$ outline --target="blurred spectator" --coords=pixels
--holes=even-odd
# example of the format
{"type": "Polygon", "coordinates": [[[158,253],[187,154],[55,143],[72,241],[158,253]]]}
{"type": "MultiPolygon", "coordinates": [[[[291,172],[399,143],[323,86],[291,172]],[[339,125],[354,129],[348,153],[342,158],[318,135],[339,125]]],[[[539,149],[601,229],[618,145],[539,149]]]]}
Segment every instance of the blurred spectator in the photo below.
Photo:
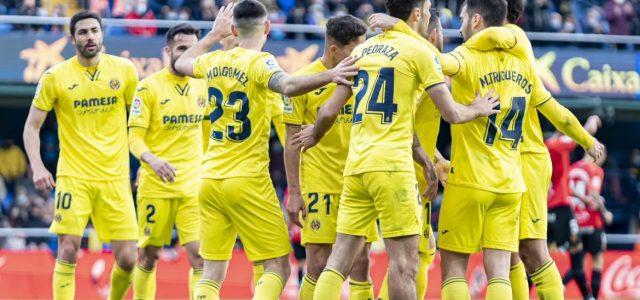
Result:
{"type": "Polygon", "coordinates": [[[605,34],[609,32],[609,27],[603,15],[603,10],[599,7],[593,7],[588,10],[586,17],[584,21],[583,30],[584,33],[605,34]]]}
{"type": "Polygon", "coordinates": [[[630,35],[632,32],[632,26],[634,22],[638,17],[632,4],[627,0],[608,0],[605,4],[605,12],[606,18],[610,25],[610,33],[617,35],[630,35]]]}
{"type": "Polygon", "coordinates": [[[21,148],[16,145],[13,140],[7,139],[0,146],[0,176],[2,176],[5,182],[9,183],[11,185],[18,179],[23,177],[26,173],[26,168],[27,164],[26,157],[24,153],[21,148]]]}
{"type": "MultiPolygon", "coordinates": [[[[530,30],[535,31],[554,31],[554,29],[549,22],[552,20],[552,15],[556,12],[553,3],[549,0],[534,0],[529,2],[528,0],[525,8],[525,12],[527,15],[527,25],[530,30]]],[[[555,26],[557,29],[557,24],[554,24],[555,26]]]]}
{"type": "Polygon", "coordinates": [[[202,17],[202,20],[211,21],[215,20],[214,19],[217,14],[217,8],[214,1],[212,0],[201,0],[200,5],[202,17]]]}
{"type": "MultiPolygon", "coordinates": [[[[129,19],[155,20],[155,15],[152,10],[149,9],[147,0],[137,0],[134,7],[130,12],[126,14],[125,18],[129,19]]],[[[127,30],[130,34],[138,36],[152,36],[156,34],[157,28],[153,26],[148,27],[128,27],[127,30]]]]}

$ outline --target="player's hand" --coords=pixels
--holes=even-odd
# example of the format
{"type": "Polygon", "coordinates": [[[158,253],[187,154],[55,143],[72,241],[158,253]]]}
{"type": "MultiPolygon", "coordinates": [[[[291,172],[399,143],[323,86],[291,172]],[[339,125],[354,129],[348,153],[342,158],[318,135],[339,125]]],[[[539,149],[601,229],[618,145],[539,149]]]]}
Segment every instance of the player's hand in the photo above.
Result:
{"type": "Polygon", "coordinates": [[[371,15],[368,19],[369,24],[370,28],[374,31],[379,28],[380,29],[384,31],[391,29],[400,20],[396,18],[382,13],[376,13],[371,15]]]}
{"type": "Polygon", "coordinates": [[[438,178],[434,166],[429,161],[423,169],[424,176],[427,182],[427,188],[423,195],[426,198],[432,201],[436,198],[438,190],[438,178]]]}
{"type": "Polygon", "coordinates": [[[357,62],[358,58],[356,57],[350,56],[341,61],[338,65],[329,71],[331,75],[332,81],[335,83],[349,86],[353,85],[353,81],[349,80],[356,76],[358,74],[359,68],[355,63],[357,62]]]}
{"type": "Polygon", "coordinates": [[[314,125],[303,125],[302,130],[294,135],[292,139],[292,145],[297,149],[301,151],[305,151],[310,148],[316,145],[320,140],[315,136],[314,131],[314,125]]]}
{"type": "Polygon", "coordinates": [[[307,215],[306,207],[301,195],[300,191],[295,191],[289,190],[289,201],[287,202],[286,209],[289,215],[290,221],[301,228],[303,228],[303,225],[299,218],[300,215],[302,215],[302,219],[305,220],[307,215]]]}
{"type": "Polygon", "coordinates": [[[585,151],[595,160],[593,161],[598,161],[600,158],[604,153],[604,147],[600,142],[596,140],[593,146],[585,151]]]}
{"type": "Polygon", "coordinates": [[[232,35],[231,27],[233,20],[233,10],[235,3],[231,2],[230,4],[221,8],[218,13],[212,26],[211,32],[216,35],[220,36],[222,38],[232,35]]]}
{"type": "Polygon", "coordinates": [[[613,219],[613,215],[610,211],[606,210],[603,213],[603,217],[606,225],[610,225],[612,223],[613,219]]]}
{"type": "Polygon", "coordinates": [[[439,180],[443,187],[446,186],[446,181],[447,183],[448,176],[450,169],[450,161],[445,159],[443,159],[436,162],[435,167],[436,173],[439,180]]]}
{"type": "Polygon", "coordinates": [[[47,192],[51,191],[56,185],[52,175],[45,167],[33,168],[33,179],[36,189],[47,192]]]}
{"type": "Polygon", "coordinates": [[[477,111],[479,116],[484,117],[500,113],[500,109],[497,108],[500,103],[499,95],[495,94],[495,90],[491,90],[484,95],[480,95],[478,91],[476,97],[470,106],[471,106],[477,111]]]}
{"type": "Polygon", "coordinates": [[[176,173],[177,169],[167,162],[158,158],[152,155],[151,158],[145,160],[151,167],[154,171],[160,178],[165,183],[169,182],[171,183],[175,181],[176,173]]]}

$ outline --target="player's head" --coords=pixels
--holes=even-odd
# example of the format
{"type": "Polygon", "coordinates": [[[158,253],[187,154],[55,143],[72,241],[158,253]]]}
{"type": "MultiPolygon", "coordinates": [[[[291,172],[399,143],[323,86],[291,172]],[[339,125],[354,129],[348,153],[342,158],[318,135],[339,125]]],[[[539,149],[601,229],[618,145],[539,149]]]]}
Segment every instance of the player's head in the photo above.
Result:
{"type": "Polygon", "coordinates": [[[165,53],[169,56],[171,65],[174,71],[175,69],[175,63],[184,52],[197,43],[200,35],[200,30],[186,23],[181,23],[169,29],[166,34],[166,45],[164,48],[165,53]]]}
{"type": "Polygon", "coordinates": [[[444,45],[443,36],[443,28],[439,17],[439,13],[437,9],[432,8],[430,11],[430,17],[426,32],[418,32],[435,46],[441,53],[444,45]]]}
{"type": "Polygon", "coordinates": [[[523,0],[507,0],[507,21],[512,24],[515,24],[521,16],[524,10],[524,4],[523,0]]]}
{"type": "Polygon", "coordinates": [[[507,9],[507,4],[505,0],[466,0],[462,8],[460,16],[462,22],[460,31],[465,41],[472,37],[476,33],[488,27],[495,26],[502,26],[506,17],[507,9]]]}
{"type": "Polygon", "coordinates": [[[325,54],[331,56],[335,62],[341,61],[350,55],[354,48],[365,41],[366,37],[367,28],[363,21],[350,15],[343,16],[330,18],[326,25],[325,54]]]}
{"type": "Polygon", "coordinates": [[[431,6],[431,0],[386,0],[385,6],[389,15],[404,21],[414,28],[418,25],[419,30],[426,31],[430,17],[430,13],[429,10],[431,6]]]}
{"type": "Polygon", "coordinates": [[[235,5],[233,11],[233,20],[232,31],[234,36],[245,37],[253,37],[257,35],[261,35],[265,36],[269,33],[270,23],[267,17],[267,10],[263,3],[256,0],[242,0],[235,5]]]}
{"type": "Polygon", "coordinates": [[[99,53],[103,45],[102,21],[100,16],[95,13],[87,11],[81,11],[72,16],[69,28],[72,41],[77,50],[78,54],[86,58],[93,58],[99,53]]]}

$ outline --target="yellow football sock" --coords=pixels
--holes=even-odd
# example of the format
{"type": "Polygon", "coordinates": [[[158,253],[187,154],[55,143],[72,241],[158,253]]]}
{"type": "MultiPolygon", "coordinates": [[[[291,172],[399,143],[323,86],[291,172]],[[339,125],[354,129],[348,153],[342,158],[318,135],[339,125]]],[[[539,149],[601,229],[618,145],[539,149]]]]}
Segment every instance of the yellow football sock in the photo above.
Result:
{"type": "Polygon", "coordinates": [[[379,291],[377,299],[380,300],[389,300],[388,291],[388,277],[389,273],[387,268],[387,271],[385,275],[379,291]]]}
{"type": "Polygon", "coordinates": [[[418,298],[416,299],[424,299],[428,286],[428,276],[429,268],[434,259],[436,250],[434,249],[428,249],[426,253],[419,253],[419,265],[418,272],[416,278],[416,291],[418,298]]]}
{"type": "Polygon", "coordinates": [[[253,299],[256,300],[277,300],[284,289],[285,283],[284,279],[277,273],[271,272],[266,271],[260,278],[255,288],[253,299]]]}
{"type": "Polygon", "coordinates": [[[468,285],[465,278],[459,277],[453,277],[443,281],[441,291],[442,300],[470,300],[470,295],[468,285]]]}
{"type": "Polygon", "coordinates": [[[262,276],[264,272],[264,264],[261,262],[257,263],[254,263],[253,268],[253,279],[254,289],[257,284],[258,281],[262,276]]]}
{"type": "Polygon", "coordinates": [[[342,286],[345,280],[345,277],[337,271],[333,269],[329,268],[325,268],[321,274],[317,282],[316,287],[314,294],[314,299],[319,300],[339,300],[341,294],[342,286]]]}
{"type": "Polygon", "coordinates": [[[508,279],[500,278],[494,278],[489,280],[485,299],[490,300],[512,300],[512,290],[511,285],[508,279]]]}
{"type": "Polygon", "coordinates": [[[509,279],[511,283],[512,289],[512,296],[514,300],[529,300],[529,287],[526,274],[526,270],[521,260],[519,263],[514,266],[512,266],[510,270],[509,279]]]}
{"type": "Polygon", "coordinates": [[[349,283],[349,300],[370,300],[374,298],[374,294],[373,285],[370,281],[364,282],[357,281],[350,278],[349,283]]]}
{"type": "Polygon", "coordinates": [[[111,300],[119,300],[123,299],[127,292],[130,287],[133,280],[133,272],[128,272],[120,268],[116,263],[113,268],[111,275],[111,286],[109,298],[111,300]]]}
{"type": "Polygon", "coordinates": [[[194,299],[203,300],[219,300],[220,284],[214,281],[205,279],[201,279],[195,284],[194,291],[194,299]]]}
{"type": "Polygon", "coordinates": [[[56,261],[54,271],[52,284],[53,290],[53,299],[58,300],[75,299],[75,271],[76,265],[57,260],[56,261]]]}
{"type": "Polygon", "coordinates": [[[563,286],[561,277],[556,265],[555,265],[554,261],[550,259],[550,260],[532,274],[531,273],[531,278],[536,287],[536,293],[540,299],[563,299],[563,286]]]}
{"type": "Polygon", "coordinates": [[[198,269],[190,268],[189,275],[189,300],[190,300],[194,299],[193,294],[194,296],[194,291],[196,283],[199,282],[202,277],[203,273],[203,269],[198,269]]]}
{"type": "Polygon", "coordinates": [[[148,270],[139,264],[134,270],[133,285],[134,290],[134,294],[133,298],[136,300],[155,299],[156,283],[156,269],[148,270]]]}
{"type": "Polygon", "coordinates": [[[301,286],[300,286],[298,298],[300,300],[313,300],[315,288],[317,282],[313,279],[307,274],[303,278],[301,286]]]}

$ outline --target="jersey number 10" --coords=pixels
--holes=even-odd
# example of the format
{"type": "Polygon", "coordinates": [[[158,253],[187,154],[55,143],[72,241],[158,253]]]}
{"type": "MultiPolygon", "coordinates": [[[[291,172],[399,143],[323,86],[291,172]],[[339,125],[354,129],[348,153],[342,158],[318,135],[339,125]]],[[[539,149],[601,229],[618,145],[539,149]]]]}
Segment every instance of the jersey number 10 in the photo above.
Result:
{"type": "MultiPolygon", "coordinates": [[[[378,73],[378,77],[375,82],[370,97],[369,96],[366,112],[368,114],[377,114],[381,116],[381,124],[389,124],[393,122],[393,117],[396,113],[398,109],[398,105],[394,101],[394,68],[381,68],[378,73]],[[382,97],[382,102],[378,101],[381,95],[382,97]]],[[[368,90],[369,86],[369,72],[362,70],[360,70],[355,78],[353,87],[357,88],[361,85],[363,86],[356,95],[353,122],[353,124],[358,124],[362,122],[362,114],[357,112],[360,104],[368,90]]]]}
{"type": "MultiPolygon", "coordinates": [[[[500,129],[500,140],[511,141],[511,148],[516,150],[522,138],[522,124],[526,106],[526,97],[514,97],[511,101],[511,107],[502,120],[500,125],[496,124],[497,115],[493,115],[489,116],[485,133],[485,143],[490,146],[494,145],[496,139],[498,126],[500,129]]],[[[497,109],[500,109],[499,104],[497,109]]]]}

